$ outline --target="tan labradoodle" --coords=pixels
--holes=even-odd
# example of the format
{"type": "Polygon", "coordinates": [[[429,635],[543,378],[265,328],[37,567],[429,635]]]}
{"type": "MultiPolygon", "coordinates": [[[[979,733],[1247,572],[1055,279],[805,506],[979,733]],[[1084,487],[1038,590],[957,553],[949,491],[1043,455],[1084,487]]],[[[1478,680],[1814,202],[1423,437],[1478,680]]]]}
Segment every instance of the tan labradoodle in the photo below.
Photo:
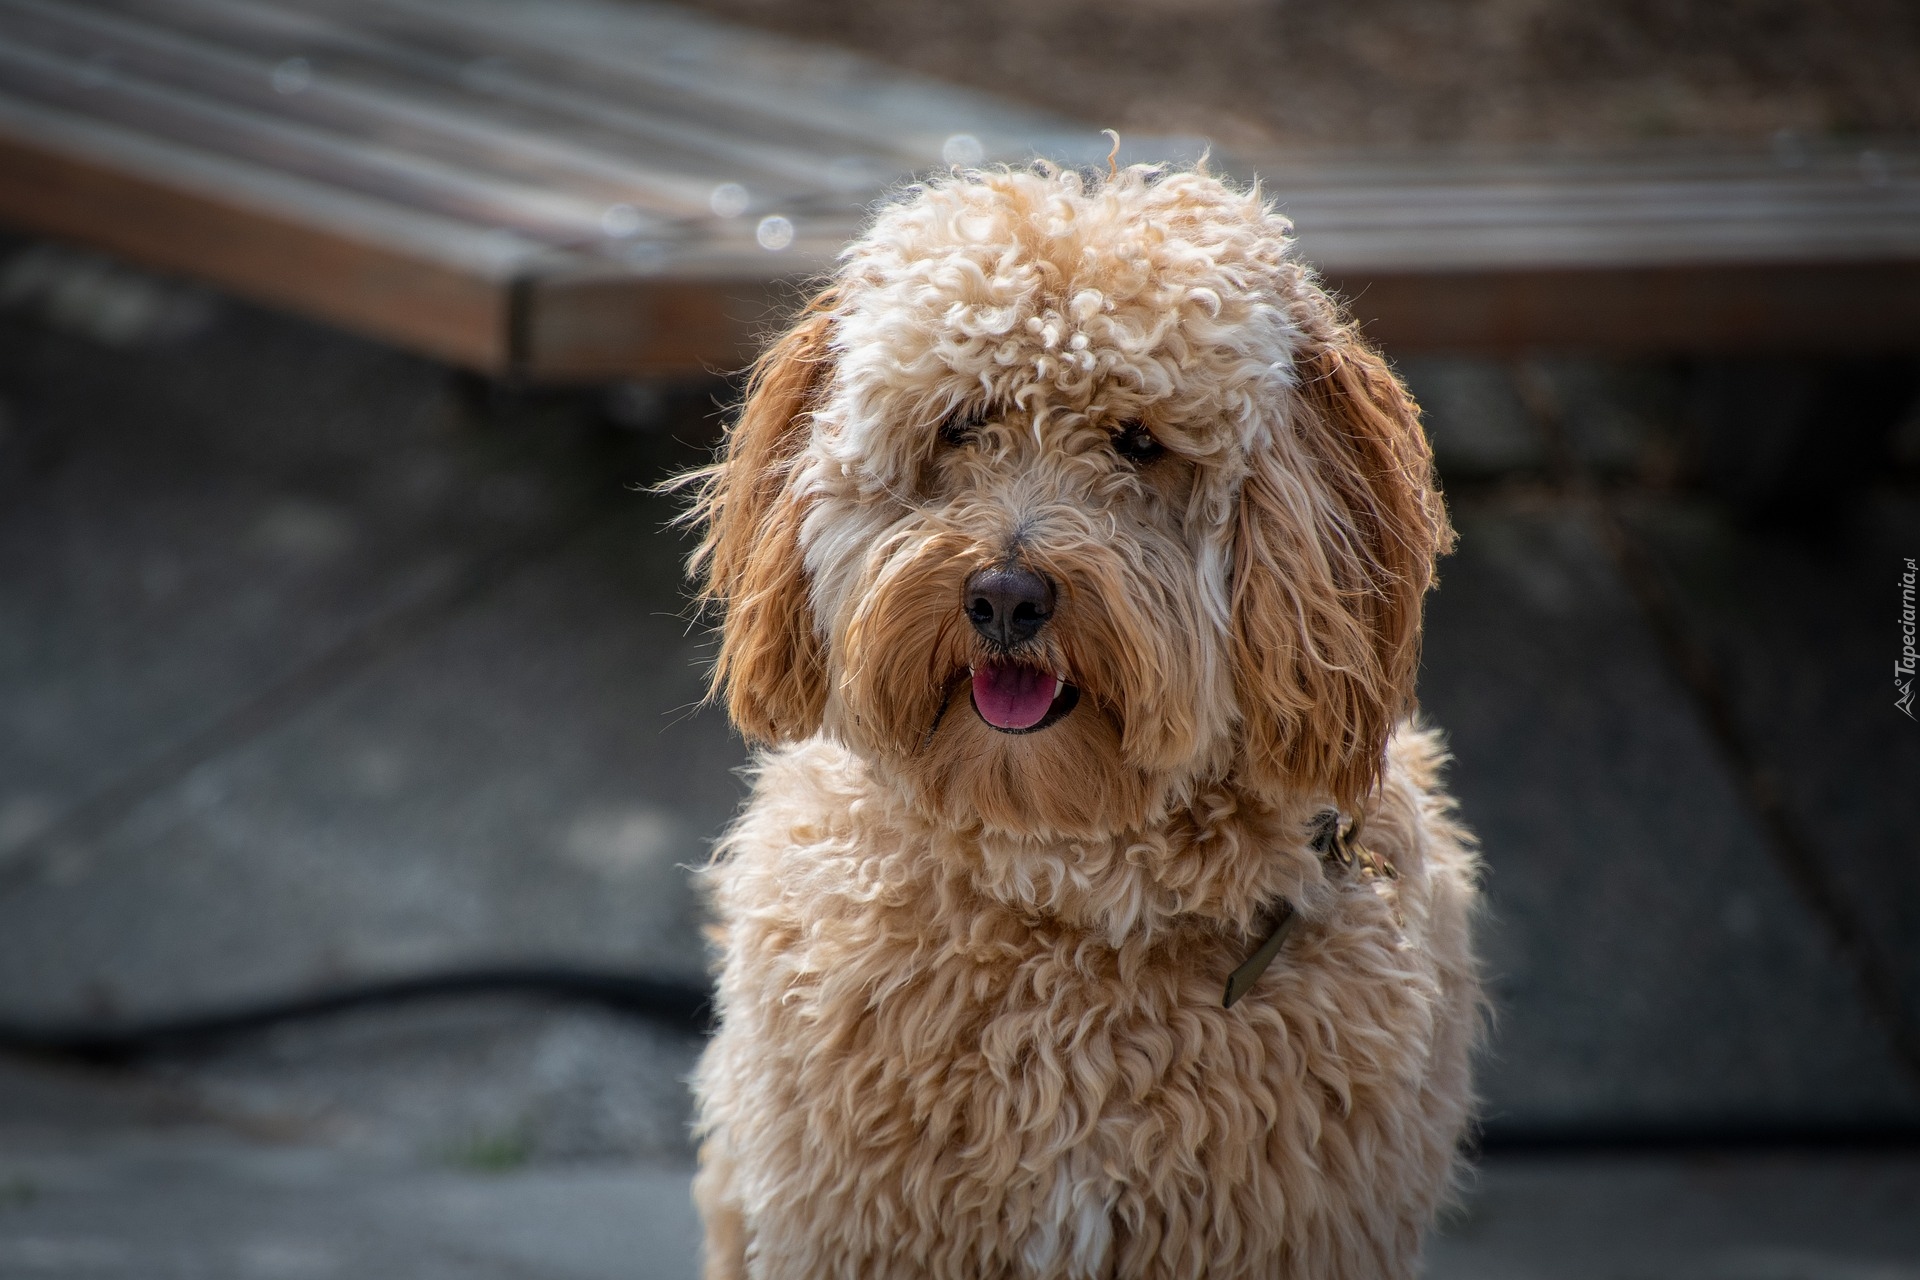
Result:
{"type": "Polygon", "coordinates": [[[1442,750],[1410,715],[1424,594],[1451,535],[1416,410],[1401,384],[1294,255],[1287,222],[1260,196],[1201,173],[1138,167],[1101,179],[1044,167],[936,179],[883,210],[824,291],[759,361],[721,462],[698,476],[706,536],[693,564],[725,620],[714,680],[740,730],[763,745],[753,797],[705,873],[720,922],[719,1028],[697,1072],[709,1277],[1221,1277],[1386,1280],[1416,1273],[1424,1231],[1455,1175],[1482,1003],[1470,937],[1477,862],[1437,780],[1442,750]]]}

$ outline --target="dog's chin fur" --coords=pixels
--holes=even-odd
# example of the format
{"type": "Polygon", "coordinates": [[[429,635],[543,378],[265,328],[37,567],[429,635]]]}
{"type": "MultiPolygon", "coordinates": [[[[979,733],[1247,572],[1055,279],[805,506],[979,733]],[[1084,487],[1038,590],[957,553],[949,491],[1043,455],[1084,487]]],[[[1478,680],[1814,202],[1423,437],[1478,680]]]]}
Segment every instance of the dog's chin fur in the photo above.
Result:
{"type": "Polygon", "coordinates": [[[752,800],[707,871],[723,954],[717,1032],[698,1076],[709,1276],[1403,1277],[1416,1269],[1422,1230],[1448,1189],[1471,1100],[1468,1066],[1481,1015],[1468,929],[1476,862],[1438,784],[1438,741],[1408,724],[1422,597],[1450,537],[1415,410],[1399,383],[1292,256],[1287,225],[1258,197],[1202,174],[1133,169],[1102,182],[1046,169],[944,177],[883,210],[830,285],[757,365],[722,461],[697,477],[707,534],[693,565],[724,619],[714,683],[743,733],[765,744],[752,800]],[[1011,564],[1043,577],[1056,593],[1049,618],[1010,652],[986,641],[963,611],[971,575],[1011,564]],[[1013,660],[1072,688],[1039,725],[997,729],[974,707],[973,671],[1013,660]],[[1399,879],[1329,878],[1308,840],[1325,808],[1353,815],[1399,879]],[[1306,920],[1266,976],[1231,1010],[1220,992],[1286,902],[1306,920]]]}
{"type": "Polygon", "coordinates": [[[1073,712],[1057,723],[1034,734],[1010,735],[989,727],[972,709],[965,686],[960,686],[922,751],[901,759],[891,777],[925,818],[958,831],[975,827],[985,834],[1049,837],[1097,836],[1144,825],[1161,801],[1164,784],[1148,772],[1124,765],[1097,772],[1089,762],[1122,760],[1121,735],[1115,711],[1084,694],[1073,712]]]}

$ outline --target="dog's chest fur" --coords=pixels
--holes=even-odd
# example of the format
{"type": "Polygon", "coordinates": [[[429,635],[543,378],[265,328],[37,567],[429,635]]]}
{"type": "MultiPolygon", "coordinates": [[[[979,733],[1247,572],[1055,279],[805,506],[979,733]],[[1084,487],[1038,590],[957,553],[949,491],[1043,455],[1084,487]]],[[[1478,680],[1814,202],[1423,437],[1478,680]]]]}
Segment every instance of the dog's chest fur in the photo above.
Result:
{"type": "Polygon", "coordinates": [[[725,936],[721,1026],[699,1072],[709,1198],[738,1212],[747,1273],[770,1276],[1396,1276],[1413,1266],[1420,1227],[1447,1181],[1477,998],[1465,937],[1472,861],[1430,794],[1432,743],[1404,732],[1370,832],[1403,867],[1399,882],[1310,887],[1314,861],[1299,840],[1261,852],[1251,830],[1206,851],[1204,881],[1153,865],[1166,851],[1138,846],[1091,866],[948,843],[900,818],[840,750],[816,741],[773,758],[710,876],[725,936]],[[1252,994],[1232,1009],[1221,1008],[1221,986],[1258,937],[1244,906],[1279,883],[1296,886],[1312,915],[1252,994]]]}

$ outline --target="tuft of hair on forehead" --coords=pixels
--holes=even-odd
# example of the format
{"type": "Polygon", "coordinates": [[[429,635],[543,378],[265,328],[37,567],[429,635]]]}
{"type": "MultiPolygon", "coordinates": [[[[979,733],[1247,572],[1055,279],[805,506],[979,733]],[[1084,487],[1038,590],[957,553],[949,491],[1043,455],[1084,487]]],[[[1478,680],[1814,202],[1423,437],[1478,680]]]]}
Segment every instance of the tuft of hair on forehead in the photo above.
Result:
{"type": "Polygon", "coordinates": [[[882,207],[869,231],[843,252],[843,281],[853,289],[896,286],[905,277],[931,283],[984,285],[998,276],[1019,289],[1035,285],[1065,294],[1077,283],[1096,276],[1109,293],[1127,294],[1152,287],[1157,277],[1209,274],[1219,269],[1272,269],[1290,255],[1292,224],[1267,202],[1257,184],[1243,189],[1201,170],[1170,170],[1162,166],[1134,165],[1106,178],[1039,162],[1029,168],[959,170],[906,188],[899,199],[882,207]]]}

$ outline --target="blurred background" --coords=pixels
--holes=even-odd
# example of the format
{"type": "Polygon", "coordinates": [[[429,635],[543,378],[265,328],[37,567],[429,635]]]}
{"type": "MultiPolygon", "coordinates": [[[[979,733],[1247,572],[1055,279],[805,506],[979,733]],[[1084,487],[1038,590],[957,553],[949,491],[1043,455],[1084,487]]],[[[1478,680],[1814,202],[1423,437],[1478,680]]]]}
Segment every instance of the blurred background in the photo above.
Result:
{"type": "Polygon", "coordinates": [[[578,0],[0,0],[0,1276],[690,1277],[697,1269],[684,1080],[699,1052],[706,959],[688,874],[743,797],[744,747],[700,697],[709,638],[687,615],[673,503],[650,486],[710,455],[742,364],[888,189],[939,166],[1048,158],[1103,168],[1115,128],[1123,161],[1195,160],[1264,187],[1421,400],[1461,542],[1431,599],[1421,701],[1455,751],[1451,780],[1488,862],[1484,949],[1497,1005],[1476,1174],[1432,1245],[1436,1277],[1920,1277],[1920,726],[1904,696],[1920,523],[1920,9],[1897,1],[1169,0],[649,4],[578,0]]]}

